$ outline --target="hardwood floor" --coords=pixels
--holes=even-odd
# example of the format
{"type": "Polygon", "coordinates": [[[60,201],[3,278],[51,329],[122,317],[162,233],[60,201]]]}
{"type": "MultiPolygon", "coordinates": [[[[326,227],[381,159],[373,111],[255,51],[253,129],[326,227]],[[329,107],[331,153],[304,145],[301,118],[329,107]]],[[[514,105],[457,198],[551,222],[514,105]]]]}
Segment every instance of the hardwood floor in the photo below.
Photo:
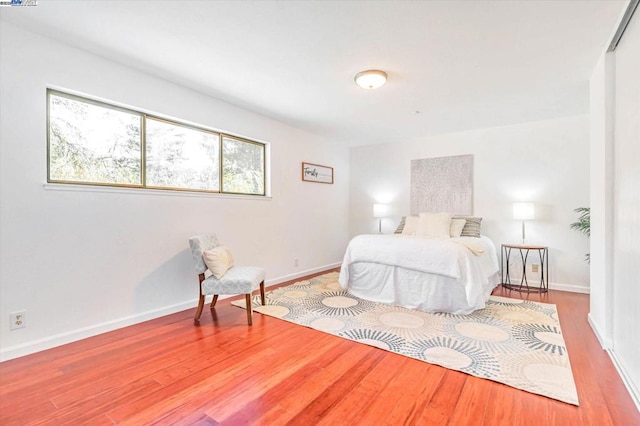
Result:
{"type": "Polygon", "coordinates": [[[345,425],[349,424],[496,425],[640,425],[640,416],[607,355],[600,347],[587,322],[589,295],[552,291],[547,295],[527,295],[498,288],[495,294],[557,304],[562,328],[569,352],[580,401],[577,407],[506,386],[346,340],[270,317],[254,313],[253,326],[248,328],[244,310],[231,306],[228,299],[219,301],[214,314],[205,308],[199,328],[193,325],[194,309],[171,315],[0,364],[0,425],[52,424],[184,424],[345,425]]]}

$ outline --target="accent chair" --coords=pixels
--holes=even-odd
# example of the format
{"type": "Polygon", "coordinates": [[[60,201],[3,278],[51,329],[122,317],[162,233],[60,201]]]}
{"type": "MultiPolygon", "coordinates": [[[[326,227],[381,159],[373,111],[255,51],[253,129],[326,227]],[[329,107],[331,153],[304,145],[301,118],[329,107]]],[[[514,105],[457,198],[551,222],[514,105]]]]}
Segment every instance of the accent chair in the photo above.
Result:
{"type": "Polygon", "coordinates": [[[208,269],[204,259],[204,252],[214,249],[220,245],[215,234],[204,234],[190,237],[189,242],[193,258],[194,268],[199,280],[199,301],[193,324],[198,325],[205,301],[205,296],[214,295],[209,309],[213,310],[220,294],[245,294],[248,325],[252,325],[252,310],[251,295],[254,290],[260,289],[261,303],[265,306],[265,293],[264,286],[265,272],[263,268],[247,266],[233,266],[224,273],[220,278],[216,278],[213,274],[206,277],[205,273],[208,269]]]}

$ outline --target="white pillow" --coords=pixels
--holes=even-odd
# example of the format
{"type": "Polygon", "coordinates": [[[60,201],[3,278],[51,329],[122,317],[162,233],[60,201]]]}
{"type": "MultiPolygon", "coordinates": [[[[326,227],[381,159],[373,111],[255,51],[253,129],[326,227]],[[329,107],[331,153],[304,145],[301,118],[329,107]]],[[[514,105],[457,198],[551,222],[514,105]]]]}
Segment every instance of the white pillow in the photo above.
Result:
{"type": "Polygon", "coordinates": [[[416,234],[420,236],[440,238],[450,238],[451,213],[420,213],[418,226],[416,234]]]}
{"type": "Polygon", "coordinates": [[[450,230],[450,236],[453,237],[460,237],[465,224],[466,224],[466,220],[464,219],[451,219],[450,230]]]}
{"type": "Polygon", "coordinates": [[[203,252],[204,261],[208,268],[215,277],[216,279],[220,279],[226,272],[229,269],[233,266],[233,258],[228,247],[221,245],[213,249],[203,252]]]}
{"type": "Polygon", "coordinates": [[[417,216],[407,216],[405,221],[405,225],[402,231],[403,236],[404,235],[415,235],[417,230],[419,221],[419,217],[417,216]]]}

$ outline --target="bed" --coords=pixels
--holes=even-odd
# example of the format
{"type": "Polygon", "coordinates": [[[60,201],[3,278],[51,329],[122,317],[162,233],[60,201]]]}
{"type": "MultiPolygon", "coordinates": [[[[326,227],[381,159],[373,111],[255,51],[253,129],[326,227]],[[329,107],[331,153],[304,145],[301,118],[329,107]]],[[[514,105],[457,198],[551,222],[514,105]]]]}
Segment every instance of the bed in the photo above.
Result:
{"type": "Polygon", "coordinates": [[[343,289],[360,298],[377,302],[430,312],[447,312],[457,314],[468,314],[484,307],[492,291],[500,281],[500,270],[496,250],[492,241],[485,236],[475,237],[436,238],[398,234],[359,235],[350,241],[345,253],[339,277],[339,281],[343,289]]]}

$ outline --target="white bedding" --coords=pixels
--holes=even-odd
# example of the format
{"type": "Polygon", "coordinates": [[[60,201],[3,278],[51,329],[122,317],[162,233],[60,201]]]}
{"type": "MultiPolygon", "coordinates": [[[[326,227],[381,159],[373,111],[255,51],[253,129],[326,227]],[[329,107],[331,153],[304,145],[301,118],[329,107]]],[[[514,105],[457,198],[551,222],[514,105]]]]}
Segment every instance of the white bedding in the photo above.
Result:
{"type": "Polygon", "coordinates": [[[483,308],[491,292],[499,281],[499,264],[495,247],[491,240],[484,236],[480,238],[467,237],[440,239],[391,234],[393,235],[361,235],[352,239],[345,253],[339,279],[342,288],[363,299],[427,311],[434,311],[464,314],[483,308]]]}

